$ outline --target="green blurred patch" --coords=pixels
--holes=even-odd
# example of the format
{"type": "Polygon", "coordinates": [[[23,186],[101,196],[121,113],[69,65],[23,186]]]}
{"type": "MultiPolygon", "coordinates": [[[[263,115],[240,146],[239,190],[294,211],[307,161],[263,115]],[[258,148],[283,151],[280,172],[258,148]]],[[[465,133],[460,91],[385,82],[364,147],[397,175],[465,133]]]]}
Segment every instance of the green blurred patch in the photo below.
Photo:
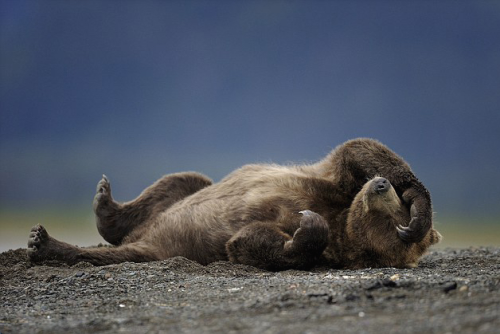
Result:
{"type": "Polygon", "coordinates": [[[446,217],[435,219],[434,226],[444,237],[442,242],[435,246],[439,248],[451,247],[462,248],[472,246],[500,246],[500,217],[453,217],[446,217]]]}

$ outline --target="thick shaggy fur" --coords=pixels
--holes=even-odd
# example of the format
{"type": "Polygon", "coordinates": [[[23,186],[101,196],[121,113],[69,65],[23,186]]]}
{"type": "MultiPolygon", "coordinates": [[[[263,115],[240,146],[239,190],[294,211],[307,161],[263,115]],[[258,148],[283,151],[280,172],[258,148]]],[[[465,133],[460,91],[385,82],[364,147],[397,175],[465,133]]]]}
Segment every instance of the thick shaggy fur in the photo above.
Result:
{"type": "Polygon", "coordinates": [[[214,185],[207,177],[197,173],[179,173],[165,176],[149,187],[135,200],[122,204],[113,201],[109,180],[105,177],[98,183],[94,204],[97,227],[104,239],[117,247],[79,248],[52,238],[42,226],[38,225],[32,229],[28,243],[28,254],[33,262],[54,258],[71,264],[81,261],[102,265],[128,261],[139,262],[158,260],[176,256],[183,256],[203,264],[223,260],[274,270],[293,268],[307,268],[317,264],[326,264],[332,267],[354,268],[371,267],[413,267],[429,246],[439,241],[441,235],[432,228],[432,207],[429,193],[404,160],[379,142],[369,139],[355,139],[340,145],[321,161],[311,165],[282,166],[265,164],[244,166],[214,185]]]}

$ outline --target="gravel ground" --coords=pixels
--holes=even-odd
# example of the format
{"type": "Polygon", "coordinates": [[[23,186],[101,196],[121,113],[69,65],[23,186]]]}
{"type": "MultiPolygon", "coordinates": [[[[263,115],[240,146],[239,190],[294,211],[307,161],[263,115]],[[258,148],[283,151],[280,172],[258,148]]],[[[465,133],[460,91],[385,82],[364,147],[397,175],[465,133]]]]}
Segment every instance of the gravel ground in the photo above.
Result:
{"type": "Polygon", "coordinates": [[[130,263],[98,267],[83,262],[71,267],[55,262],[34,266],[27,259],[24,248],[0,253],[0,333],[139,333],[154,332],[177,333],[332,333],[500,333],[500,248],[439,249],[427,255],[416,269],[396,269],[334,270],[320,267],[310,271],[269,272],[246,266],[222,262],[204,266],[180,257],[162,261],[138,264],[130,263]]]}

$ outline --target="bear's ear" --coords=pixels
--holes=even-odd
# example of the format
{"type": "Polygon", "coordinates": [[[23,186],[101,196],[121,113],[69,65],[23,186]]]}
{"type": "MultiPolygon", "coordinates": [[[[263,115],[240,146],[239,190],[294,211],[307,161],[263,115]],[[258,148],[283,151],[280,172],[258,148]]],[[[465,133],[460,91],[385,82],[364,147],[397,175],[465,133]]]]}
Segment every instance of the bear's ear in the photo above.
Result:
{"type": "Polygon", "coordinates": [[[431,229],[430,239],[431,245],[433,245],[439,243],[443,238],[441,234],[436,230],[435,229],[431,229]]]}

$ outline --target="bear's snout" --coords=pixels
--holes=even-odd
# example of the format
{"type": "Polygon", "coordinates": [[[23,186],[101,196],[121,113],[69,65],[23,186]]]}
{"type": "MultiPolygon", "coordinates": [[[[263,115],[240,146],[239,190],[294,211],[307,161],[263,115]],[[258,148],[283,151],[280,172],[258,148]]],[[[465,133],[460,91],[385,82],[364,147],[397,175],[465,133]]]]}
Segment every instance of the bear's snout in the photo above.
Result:
{"type": "Polygon", "coordinates": [[[381,177],[376,177],[378,178],[373,179],[372,184],[372,188],[377,194],[381,194],[385,193],[390,189],[391,185],[389,181],[385,178],[381,177]]]}

